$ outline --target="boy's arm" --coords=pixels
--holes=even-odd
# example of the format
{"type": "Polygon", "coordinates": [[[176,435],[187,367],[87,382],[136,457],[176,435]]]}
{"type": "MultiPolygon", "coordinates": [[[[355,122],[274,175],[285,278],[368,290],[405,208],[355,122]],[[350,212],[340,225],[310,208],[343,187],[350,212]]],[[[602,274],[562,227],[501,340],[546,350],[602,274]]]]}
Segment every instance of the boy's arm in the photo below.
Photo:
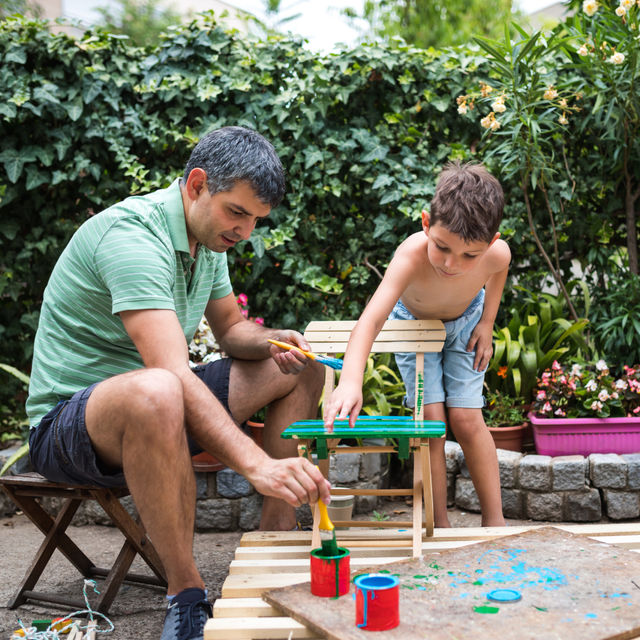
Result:
{"type": "Polygon", "coordinates": [[[475,350],[474,367],[477,371],[484,371],[489,364],[493,353],[492,335],[494,325],[507,276],[511,255],[507,244],[502,241],[497,258],[497,265],[499,269],[490,276],[485,285],[485,293],[484,308],[482,316],[472,333],[466,350],[470,352],[475,350]]]}
{"type": "Polygon", "coordinates": [[[392,260],[381,282],[369,303],[365,308],[351,334],[346,351],[339,384],[331,395],[329,402],[325,404],[324,417],[325,428],[332,429],[335,418],[343,419],[348,417],[350,427],[354,427],[356,418],[362,406],[362,395],[363,375],[367,359],[374,341],[391,311],[409,282],[412,267],[412,263],[401,246],[392,260]]]}

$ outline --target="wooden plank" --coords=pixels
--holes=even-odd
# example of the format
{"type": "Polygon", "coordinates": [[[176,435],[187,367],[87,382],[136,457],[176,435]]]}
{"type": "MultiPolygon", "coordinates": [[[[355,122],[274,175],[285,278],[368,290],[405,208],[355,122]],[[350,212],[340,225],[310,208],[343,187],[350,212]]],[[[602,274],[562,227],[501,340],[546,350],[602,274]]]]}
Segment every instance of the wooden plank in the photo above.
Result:
{"type": "MultiPolygon", "coordinates": [[[[306,557],[298,558],[278,558],[277,563],[272,559],[258,559],[244,560],[236,559],[231,562],[229,568],[229,575],[247,575],[289,573],[306,573],[309,581],[309,571],[310,567],[309,552],[307,548],[306,557]]],[[[351,568],[384,565],[395,560],[385,555],[380,557],[350,557],[350,564],[351,568]]]]}
{"type": "Polygon", "coordinates": [[[214,615],[215,618],[226,617],[277,617],[283,616],[281,612],[264,601],[262,598],[257,597],[255,598],[218,598],[213,605],[214,615]]]}
{"type": "MultiPolygon", "coordinates": [[[[391,563],[384,569],[400,579],[400,626],[384,632],[384,640],[450,640],[454,638],[473,638],[477,640],[607,640],[620,640],[637,636],[640,631],[640,590],[635,584],[640,571],[640,555],[550,527],[545,527],[515,535],[511,535],[431,556],[391,563]],[[491,603],[486,594],[496,588],[515,588],[521,595],[521,601],[504,604],[491,603]]],[[[276,589],[263,594],[266,600],[330,640],[366,640],[371,633],[355,627],[352,593],[336,599],[317,598],[311,595],[308,582],[276,589]]]]}
{"type": "Polygon", "coordinates": [[[204,640],[260,640],[295,639],[302,638],[319,640],[318,636],[310,631],[303,625],[288,617],[261,617],[259,618],[211,618],[205,623],[204,632],[204,640]]]}
{"type": "Polygon", "coordinates": [[[221,590],[222,597],[227,598],[240,597],[244,598],[249,597],[260,597],[264,591],[271,589],[308,581],[309,577],[299,573],[277,573],[275,574],[258,574],[254,576],[241,575],[237,576],[230,575],[226,578],[221,590]]]}
{"type": "MultiPolygon", "coordinates": [[[[384,353],[421,352],[425,353],[438,352],[442,350],[443,342],[443,338],[439,338],[432,341],[422,341],[418,342],[404,341],[396,341],[392,343],[376,341],[372,344],[371,353],[384,353]]],[[[348,340],[341,342],[315,342],[307,340],[315,353],[331,355],[345,354],[348,340]]]]}
{"type": "MultiPolygon", "coordinates": [[[[444,325],[440,320],[426,319],[414,320],[386,320],[381,331],[392,330],[403,330],[418,329],[422,330],[441,329],[444,325]]],[[[351,331],[355,326],[358,320],[332,320],[328,321],[311,321],[306,327],[305,332],[320,331],[351,331]]]]}

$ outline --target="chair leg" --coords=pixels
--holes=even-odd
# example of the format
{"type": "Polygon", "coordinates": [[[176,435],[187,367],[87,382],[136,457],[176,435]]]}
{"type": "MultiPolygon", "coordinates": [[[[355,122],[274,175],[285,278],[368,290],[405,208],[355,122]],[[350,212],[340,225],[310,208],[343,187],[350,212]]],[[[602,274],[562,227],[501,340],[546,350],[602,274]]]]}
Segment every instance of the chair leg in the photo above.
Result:
{"type": "Polygon", "coordinates": [[[422,447],[414,448],[413,459],[413,523],[412,532],[413,536],[412,541],[413,557],[416,558],[422,556],[422,528],[423,480],[422,474],[423,470],[420,454],[422,447]]]}
{"type": "Polygon", "coordinates": [[[421,443],[420,449],[420,461],[422,469],[423,495],[425,515],[426,533],[427,538],[434,536],[434,519],[433,504],[432,481],[430,462],[430,446],[428,441],[421,443]]]}

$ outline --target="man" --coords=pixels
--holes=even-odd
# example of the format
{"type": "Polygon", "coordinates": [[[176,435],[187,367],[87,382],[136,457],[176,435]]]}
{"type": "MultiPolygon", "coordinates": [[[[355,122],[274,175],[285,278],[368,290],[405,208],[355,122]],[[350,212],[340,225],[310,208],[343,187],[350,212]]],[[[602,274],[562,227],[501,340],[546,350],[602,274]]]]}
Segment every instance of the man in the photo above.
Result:
{"type": "Polygon", "coordinates": [[[35,343],[28,409],[31,424],[30,449],[33,467],[52,481],[128,487],[167,574],[169,603],[161,640],[202,638],[204,623],[212,611],[192,554],[195,507],[195,482],[190,455],[204,449],[245,476],[264,497],[260,528],[287,530],[295,526],[294,506],[319,499],[330,501],[328,483],[309,461],[295,456],[295,444],[279,439],[280,431],[293,421],[316,414],[323,372],[299,353],[279,349],[266,342],[269,337],[307,348],[304,338],[296,331],[267,329],[242,317],[231,288],[225,253],[239,241],[248,239],[257,222],[267,217],[284,196],[284,172],[273,146],[256,132],[238,127],[226,127],[207,134],[193,150],[183,176],[166,189],[118,203],[84,223],[74,235],[55,266],[46,289],[35,343]],[[190,370],[187,346],[204,312],[227,358],[190,370]],[[237,427],[264,406],[268,406],[263,451],[237,427]]]}

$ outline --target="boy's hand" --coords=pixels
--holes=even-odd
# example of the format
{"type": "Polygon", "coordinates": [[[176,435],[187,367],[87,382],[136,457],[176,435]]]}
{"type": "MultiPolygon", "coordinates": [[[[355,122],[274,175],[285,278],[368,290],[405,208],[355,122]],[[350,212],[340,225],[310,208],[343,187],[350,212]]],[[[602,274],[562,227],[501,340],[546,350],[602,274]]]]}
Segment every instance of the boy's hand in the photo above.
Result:
{"type": "Polygon", "coordinates": [[[333,430],[333,426],[335,419],[349,419],[349,426],[353,428],[363,402],[361,387],[357,386],[350,386],[346,384],[339,384],[331,395],[328,404],[325,405],[324,414],[324,426],[330,434],[333,430]]]}
{"type": "Polygon", "coordinates": [[[484,371],[489,364],[493,353],[492,338],[493,323],[483,323],[481,320],[476,326],[473,331],[467,346],[467,351],[471,352],[475,350],[474,369],[478,371],[484,371]]]}

